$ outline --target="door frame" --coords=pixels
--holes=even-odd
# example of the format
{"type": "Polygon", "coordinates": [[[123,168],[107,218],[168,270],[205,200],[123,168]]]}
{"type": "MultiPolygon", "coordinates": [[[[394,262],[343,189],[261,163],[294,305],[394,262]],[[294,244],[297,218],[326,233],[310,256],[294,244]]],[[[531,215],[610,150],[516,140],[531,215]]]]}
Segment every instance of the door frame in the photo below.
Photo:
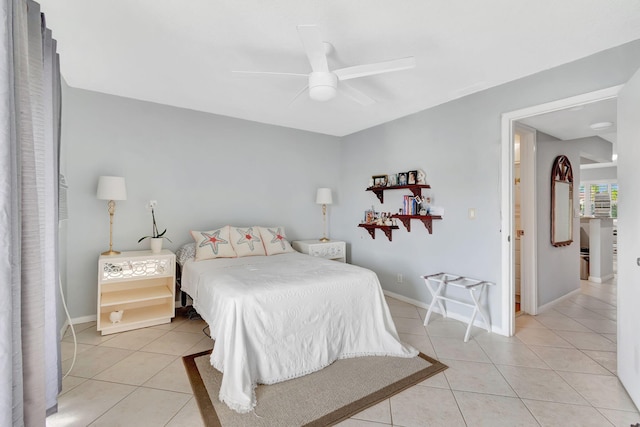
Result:
{"type": "MultiPolygon", "coordinates": [[[[515,298],[514,248],[512,237],[514,233],[513,224],[514,211],[513,206],[513,167],[514,163],[513,150],[513,127],[515,122],[524,118],[617,97],[623,85],[618,85],[604,89],[504,113],[501,119],[501,226],[502,233],[501,246],[501,284],[502,282],[501,299],[502,306],[501,315],[502,323],[501,328],[511,337],[515,332],[515,298]]],[[[534,261],[530,268],[537,270],[537,263],[534,261]]],[[[537,297],[537,284],[533,283],[531,287],[535,288],[537,297]]],[[[537,300],[533,309],[537,313],[537,300]]]]}

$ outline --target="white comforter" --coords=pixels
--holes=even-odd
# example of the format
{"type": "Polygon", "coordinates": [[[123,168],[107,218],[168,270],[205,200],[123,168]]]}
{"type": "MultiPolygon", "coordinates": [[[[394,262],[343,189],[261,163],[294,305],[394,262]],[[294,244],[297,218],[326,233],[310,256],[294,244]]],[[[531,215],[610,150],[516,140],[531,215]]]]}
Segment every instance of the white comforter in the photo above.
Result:
{"type": "Polygon", "coordinates": [[[215,259],[197,262],[189,261],[183,266],[182,289],[194,299],[194,307],[209,325],[215,344],[210,363],[223,374],[219,399],[238,412],[250,412],[256,404],[254,389],[257,383],[272,384],[304,375],[318,370],[338,359],[374,355],[381,356],[414,357],[418,352],[400,342],[376,274],[364,268],[296,253],[288,253],[274,256],[215,259]]]}

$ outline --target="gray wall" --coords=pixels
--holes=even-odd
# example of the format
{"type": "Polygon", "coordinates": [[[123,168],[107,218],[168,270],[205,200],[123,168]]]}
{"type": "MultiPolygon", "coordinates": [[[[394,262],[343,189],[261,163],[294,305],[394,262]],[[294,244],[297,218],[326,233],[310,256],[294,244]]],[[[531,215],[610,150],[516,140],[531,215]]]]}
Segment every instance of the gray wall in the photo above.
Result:
{"type": "Polygon", "coordinates": [[[378,273],[384,288],[426,303],[431,299],[418,275],[446,271],[476,277],[496,282],[497,286],[490,288],[489,301],[492,323],[497,326],[501,321],[500,304],[501,288],[508,285],[501,282],[500,178],[501,160],[501,113],[512,111],[624,83],[640,65],[640,40],[595,55],[429,109],[343,138],[341,182],[340,193],[349,197],[349,202],[335,211],[340,237],[351,243],[352,258],[354,262],[371,268],[378,273]],[[364,230],[357,227],[364,210],[373,205],[380,210],[397,212],[402,192],[386,192],[384,205],[380,205],[372,194],[364,191],[371,175],[409,170],[422,167],[426,171],[428,183],[433,187],[434,203],[445,207],[445,219],[434,223],[433,235],[428,235],[420,222],[413,222],[411,234],[402,228],[394,232],[392,243],[381,234],[373,241],[364,230]],[[477,209],[477,220],[468,220],[468,208],[477,209]],[[396,273],[404,274],[404,284],[396,283],[396,273]]]}
{"type": "Polygon", "coordinates": [[[335,188],[335,203],[329,212],[331,237],[348,241],[351,261],[376,270],[385,289],[424,302],[431,301],[419,274],[448,271],[496,282],[488,294],[493,325],[501,323],[501,248],[500,196],[501,140],[500,120],[503,113],[624,83],[640,65],[640,40],[534,75],[453,101],[340,139],[73,89],[68,91],[65,104],[63,135],[66,146],[71,219],[68,223],[69,296],[73,316],[95,315],[96,258],[108,245],[108,218],[105,202],[94,199],[98,176],[106,174],[123,175],[127,180],[129,200],[117,203],[114,236],[115,249],[147,248],[135,241],[150,230],[150,217],[143,204],[150,199],[158,200],[158,224],[169,229],[173,249],[190,239],[187,230],[231,224],[286,224],[290,238],[308,238],[321,235],[320,209],[313,202],[316,187],[325,186],[335,188]],[[374,241],[358,224],[365,210],[373,205],[379,210],[395,212],[401,205],[402,191],[387,192],[382,206],[371,192],[364,191],[372,175],[419,169],[426,171],[435,204],[445,207],[444,220],[434,222],[431,236],[420,222],[413,221],[411,234],[402,227],[394,232],[392,243],[379,233],[374,241]],[[476,208],[477,220],[468,219],[468,208],[476,208]],[[398,272],[404,275],[403,284],[395,283],[398,272]]]}
{"type": "Polygon", "coordinates": [[[590,137],[580,138],[571,140],[574,144],[578,144],[580,148],[580,154],[581,156],[591,160],[604,163],[612,161],[613,145],[612,143],[597,136],[590,137]]]}
{"type": "Polygon", "coordinates": [[[562,141],[538,131],[536,137],[536,183],[537,225],[537,257],[538,307],[543,306],[580,287],[579,267],[580,257],[580,228],[579,217],[573,217],[573,243],[563,247],[554,247],[551,243],[551,187],[550,183],[553,164],[556,157],[560,155],[567,156],[572,165],[574,182],[573,193],[573,199],[574,213],[579,206],[579,193],[580,171],[579,167],[580,155],[580,147],[570,141],[562,141]]]}
{"type": "MultiPolygon", "coordinates": [[[[128,200],[117,202],[113,238],[115,250],[148,250],[148,240],[138,245],[138,238],[151,233],[151,215],[144,207],[149,199],[157,200],[156,218],[160,229],[168,228],[167,236],[173,241],[166,246],[175,250],[180,244],[191,241],[189,229],[206,230],[226,225],[285,225],[289,239],[320,237],[322,233],[321,209],[314,201],[317,187],[338,188],[340,153],[338,138],[208,114],[76,89],[68,88],[65,92],[63,138],[65,146],[70,218],[67,223],[68,297],[72,318],[96,315],[97,259],[100,253],[108,249],[109,223],[106,202],[95,198],[99,175],[116,175],[126,177],[128,200]]],[[[339,206],[343,201],[340,193],[334,192],[334,206],[339,206]]]]}
{"type": "Polygon", "coordinates": [[[599,168],[595,168],[581,169],[581,182],[604,181],[617,181],[617,166],[610,166],[612,167],[599,168]]]}

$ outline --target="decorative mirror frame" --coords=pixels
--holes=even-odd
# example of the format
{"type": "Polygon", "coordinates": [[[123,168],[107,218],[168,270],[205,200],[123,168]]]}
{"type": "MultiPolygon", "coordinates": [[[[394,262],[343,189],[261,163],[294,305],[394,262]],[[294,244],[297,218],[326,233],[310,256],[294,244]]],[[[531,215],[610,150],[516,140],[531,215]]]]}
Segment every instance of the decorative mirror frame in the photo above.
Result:
{"type": "Polygon", "coordinates": [[[568,158],[564,155],[560,155],[555,158],[552,169],[551,180],[551,244],[556,247],[569,246],[573,241],[573,173],[571,164],[568,158]],[[562,184],[568,184],[568,195],[563,191],[558,190],[566,187],[562,184]],[[564,225],[569,227],[564,230],[560,227],[564,225]],[[559,199],[562,194],[563,201],[559,199]],[[562,218],[558,217],[562,214],[562,218]]]}

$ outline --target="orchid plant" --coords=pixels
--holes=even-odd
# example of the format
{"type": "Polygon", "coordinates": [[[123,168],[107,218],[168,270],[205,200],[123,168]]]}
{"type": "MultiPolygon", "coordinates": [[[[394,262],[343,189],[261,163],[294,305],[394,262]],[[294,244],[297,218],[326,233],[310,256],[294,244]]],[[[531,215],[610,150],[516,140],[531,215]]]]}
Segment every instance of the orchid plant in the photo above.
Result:
{"type": "Polygon", "coordinates": [[[159,234],[157,224],[156,222],[154,209],[153,205],[151,205],[152,221],[153,224],[152,229],[152,235],[141,237],[138,241],[138,243],[142,242],[144,239],[149,238],[162,238],[167,239],[170,243],[171,241],[169,238],[165,236],[167,229],[166,229],[160,233],[159,234]]]}

